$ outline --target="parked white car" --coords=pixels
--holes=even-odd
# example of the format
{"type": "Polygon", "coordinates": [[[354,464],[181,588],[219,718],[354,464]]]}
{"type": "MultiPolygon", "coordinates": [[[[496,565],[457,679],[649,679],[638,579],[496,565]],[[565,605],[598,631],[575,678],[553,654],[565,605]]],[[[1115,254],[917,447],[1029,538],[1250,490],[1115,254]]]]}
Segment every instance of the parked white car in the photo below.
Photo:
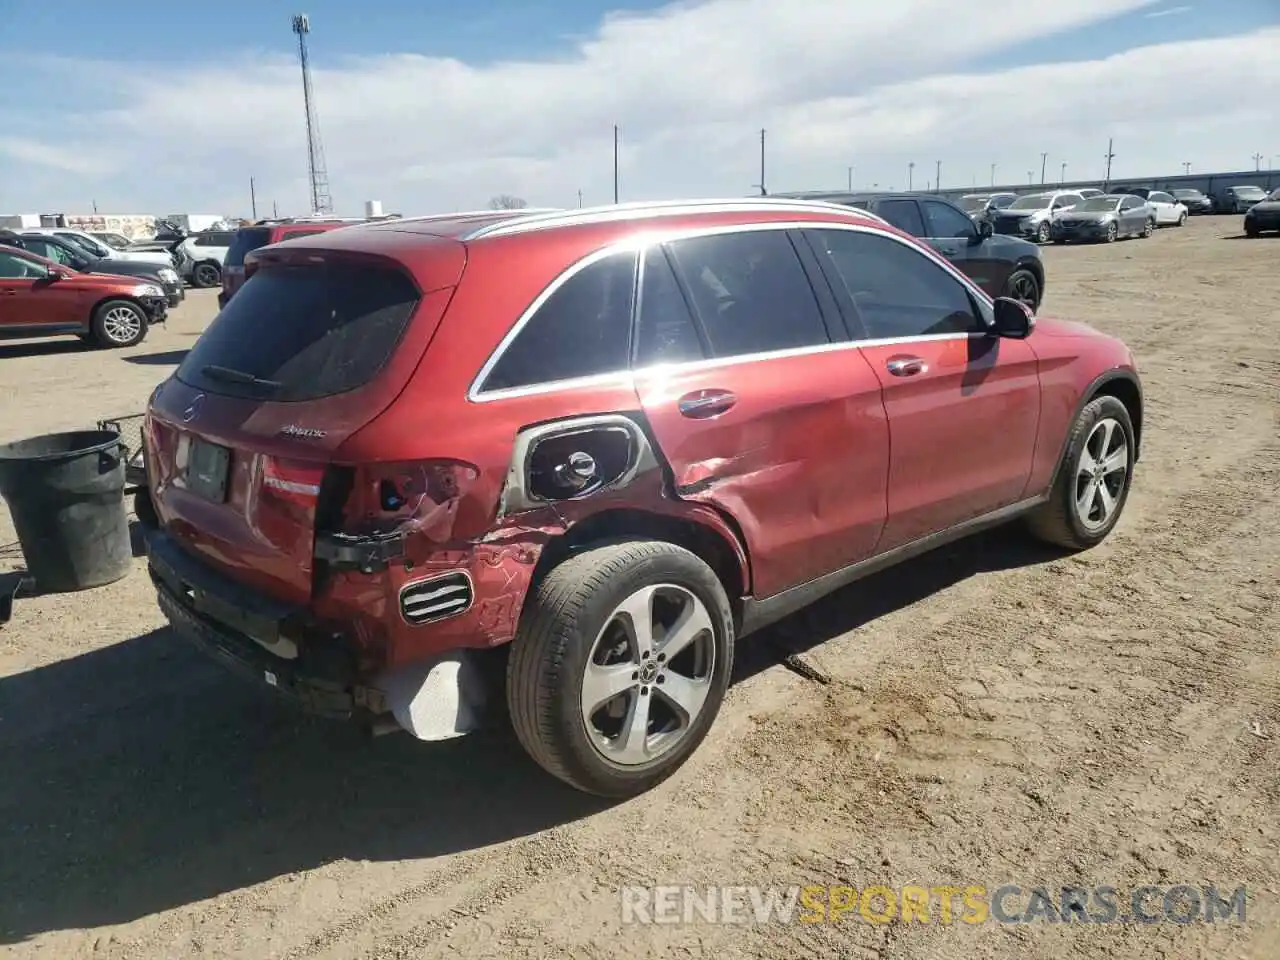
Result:
{"type": "Polygon", "coordinates": [[[183,255],[183,275],[193,286],[199,288],[209,288],[221,285],[221,271],[235,231],[210,230],[189,236],[181,243],[181,251],[183,255]]]}
{"type": "Polygon", "coordinates": [[[32,229],[26,232],[40,233],[60,237],[79,245],[96,259],[112,259],[153,264],[170,267],[174,265],[173,257],[166,251],[138,251],[129,249],[123,250],[116,249],[95,238],[88,233],[74,229],[41,227],[32,229]]]}
{"type": "Polygon", "coordinates": [[[1154,215],[1157,226],[1184,225],[1189,214],[1187,206],[1168,193],[1161,191],[1151,191],[1146,198],[1146,202],[1149,209],[1154,215]]]}

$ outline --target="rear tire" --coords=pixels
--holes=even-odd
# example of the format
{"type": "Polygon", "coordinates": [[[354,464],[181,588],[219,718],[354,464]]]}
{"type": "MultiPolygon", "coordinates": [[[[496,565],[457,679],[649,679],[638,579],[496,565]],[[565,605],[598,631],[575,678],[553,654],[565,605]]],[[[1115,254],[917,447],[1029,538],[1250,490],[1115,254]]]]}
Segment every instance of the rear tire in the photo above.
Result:
{"type": "Polygon", "coordinates": [[[133,494],[133,506],[135,515],[140,524],[149,529],[156,529],[160,526],[158,516],[153,502],[150,496],[148,487],[141,487],[133,494]]]}
{"type": "Polygon", "coordinates": [[[1043,541],[1072,550],[1083,550],[1097,545],[1111,532],[1123,511],[1131,484],[1136,450],[1135,436],[1128,409],[1117,399],[1106,394],[1094,399],[1083,408],[1076,419],[1048,501],[1029,514],[1026,523],[1032,534],[1043,541]]]}
{"type": "Polygon", "coordinates": [[[507,667],[507,700],[515,734],[529,755],[548,772],[582,792],[620,799],[644,793],[673,774],[699,746],[717,715],[731,676],[734,647],[733,616],[723,587],[711,568],[692,552],[669,542],[633,540],[603,543],[586,548],[551,570],[527,597],[507,667]],[[678,639],[688,641],[668,658],[663,647],[678,639]]]}
{"type": "Polygon", "coordinates": [[[1030,306],[1033,311],[1038,310],[1042,298],[1042,294],[1039,282],[1031,271],[1025,268],[1018,268],[1010,276],[1006,282],[1004,296],[1018,300],[1030,306]]]}
{"type": "Polygon", "coordinates": [[[218,286],[221,282],[221,273],[220,268],[216,263],[208,262],[196,263],[192,270],[192,287],[203,289],[218,286]]]}
{"type": "Polygon", "coordinates": [[[138,344],[145,338],[148,328],[148,320],[142,308],[135,303],[125,300],[111,300],[100,305],[95,312],[91,327],[94,342],[101,346],[113,348],[129,347],[138,344]]]}
{"type": "Polygon", "coordinates": [[[1246,236],[1250,238],[1258,238],[1261,234],[1261,230],[1254,224],[1246,224],[1244,228],[1246,236]]]}

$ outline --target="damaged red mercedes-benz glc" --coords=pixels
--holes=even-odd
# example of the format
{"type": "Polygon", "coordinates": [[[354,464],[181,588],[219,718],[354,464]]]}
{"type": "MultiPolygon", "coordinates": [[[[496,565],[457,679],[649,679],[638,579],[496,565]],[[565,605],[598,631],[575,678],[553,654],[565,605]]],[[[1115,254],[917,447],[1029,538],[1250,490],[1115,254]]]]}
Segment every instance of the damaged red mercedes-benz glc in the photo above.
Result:
{"type": "Polygon", "coordinates": [[[992,300],[931,250],[870,214],[819,202],[763,199],[627,205],[565,212],[489,211],[357,226],[265,247],[248,256],[249,279],[151,399],[145,430],[146,463],[157,522],[148,532],[149,567],[163,610],[177,631],[314,711],[436,740],[472,730],[504,697],[518,738],[541,766],[579,789],[612,797],[640,793],[676,771],[707,734],[729,682],[736,640],[863,575],[983,527],[1023,517],[1038,536],[1077,550],[1100,542],[1116,524],[1128,492],[1142,428],[1142,391],[1129,349],[1081,324],[1038,320],[1016,300],[992,300]]]}

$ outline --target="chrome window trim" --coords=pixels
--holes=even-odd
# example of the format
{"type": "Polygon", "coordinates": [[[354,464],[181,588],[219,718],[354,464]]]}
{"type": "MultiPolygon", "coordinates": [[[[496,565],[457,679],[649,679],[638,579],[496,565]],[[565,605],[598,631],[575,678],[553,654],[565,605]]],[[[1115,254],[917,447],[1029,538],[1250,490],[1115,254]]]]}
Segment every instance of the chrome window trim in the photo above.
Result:
{"type": "MultiPolygon", "coordinates": [[[[941,255],[905,237],[878,229],[874,225],[823,221],[772,221],[742,224],[697,226],[678,229],[643,230],[594,251],[568,267],[552,280],[523,312],[494,350],[468,386],[467,401],[480,403],[570,389],[633,384],[638,375],[649,375],[658,370],[681,372],[700,369],[713,369],[731,364],[758,362],[866,347],[987,337],[983,332],[918,335],[905,337],[869,338],[669,364],[662,364],[518,387],[484,391],[482,385],[505,351],[540,308],[568,280],[587,267],[611,255],[630,252],[635,258],[635,276],[640,283],[645,252],[653,245],[700,237],[769,230],[799,230],[834,229],[865,233],[895,241],[944,269],[972,295],[981,321],[994,326],[992,299],[941,255]]],[[[633,298],[633,324],[640,290],[637,285],[637,296],[633,298]]]]}

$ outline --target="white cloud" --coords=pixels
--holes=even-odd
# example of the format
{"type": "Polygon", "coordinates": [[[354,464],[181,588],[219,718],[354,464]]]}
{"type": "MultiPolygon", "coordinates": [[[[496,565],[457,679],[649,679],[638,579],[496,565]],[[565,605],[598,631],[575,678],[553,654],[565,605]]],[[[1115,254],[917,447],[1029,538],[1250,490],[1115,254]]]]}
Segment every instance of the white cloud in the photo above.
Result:
{"type": "MultiPolygon", "coordinates": [[[[941,159],[944,185],[984,184],[995,162],[1000,180],[1039,179],[1041,150],[1051,179],[1066,160],[1069,176],[1101,176],[1107,137],[1116,137],[1116,177],[1175,171],[1188,159],[1198,170],[1247,168],[1251,154],[1279,150],[1262,123],[1280,99],[1280,28],[1235,37],[1149,47],[1090,62],[1086,43],[1074,42],[1055,51],[1066,61],[998,71],[1009,50],[1038,38],[1150,6],[1150,0],[1023,0],[1015,17],[997,5],[915,0],[873,4],[833,0],[713,0],[646,15],[614,15],[565,58],[485,65],[402,54],[319,65],[315,85],[332,189],[340,212],[357,213],[364,198],[382,199],[385,209],[411,213],[480,207],[494,193],[515,193],[538,205],[572,205],[580,188],[588,204],[612,198],[612,124],[622,125],[622,198],[749,194],[758,178],[759,130],[767,127],[767,181],[771,190],[842,187],[852,163],[859,185],[906,187],[908,161],[916,161],[916,185],[923,185],[941,159]]],[[[248,212],[248,177],[256,176],[260,213],[278,199],[282,212],[304,213],[308,191],[298,68],[288,57],[255,55],[182,70],[94,67],[116,89],[100,91],[98,101],[117,104],[103,114],[59,119],[57,156],[92,156],[101,167],[82,178],[36,177],[26,195],[45,209],[63,209],[92,194],[104,210],[248,212]]],[[[27,140],[26,165],[44,163],[27,140]]]]}
{"type": "Polygon", "coordinates": [[[1144,14],[1144,17],[1148,19],[1156,19],[1185,13],[1190,11],[1192,7],[1187,5],[1173,7],[1157,10],[1144,14]]]}

